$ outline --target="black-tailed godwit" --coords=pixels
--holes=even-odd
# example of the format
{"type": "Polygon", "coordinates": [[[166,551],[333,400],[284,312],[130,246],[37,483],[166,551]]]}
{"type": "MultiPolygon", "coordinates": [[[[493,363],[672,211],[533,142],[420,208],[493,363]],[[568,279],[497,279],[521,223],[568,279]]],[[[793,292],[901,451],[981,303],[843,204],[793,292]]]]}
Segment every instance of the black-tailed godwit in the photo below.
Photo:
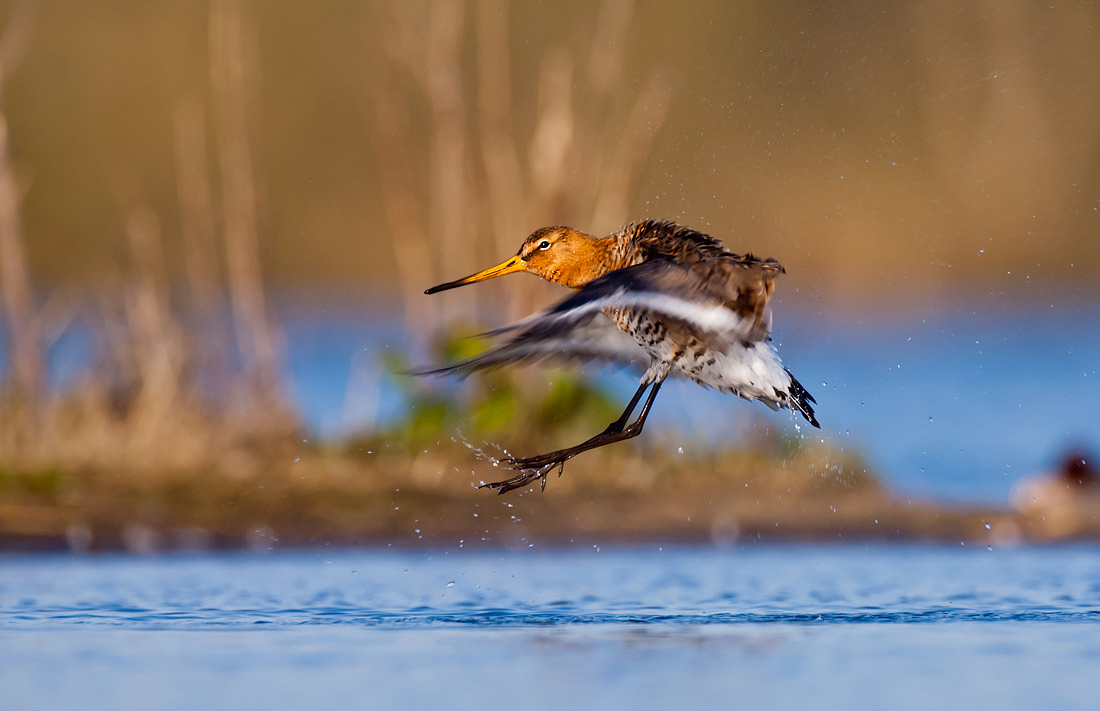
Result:
{"type": "Polygon", "coordinates": [[[578,445],[537,456],[499,460],[496,464],[519,472],[510,479],[481,485],[505,493],[539,479],[545,488],[547,474],[579,453],[639,435],[664,379],[677,376],[778,409],[783,406],[799,413],[812,425],[819,428],[811,403],[816,401],[783,365],[769,338],[771,318],[768,303],[777,276],[785,271],[777,260],[732,253],[713,237],[671,222],[644,219],[601,239],[560,225],[541,229],[526,238],[516,255],[495,266],[462,279],[427,289],[427,295],[519,271],[531,272],[547,280],[575,289],[576,293],[549,310],[490,333],[503,340],[481,356],[426,372],[468,374],[481,369],[548,358],[563,360],[601,360],[645,366],[638,388],[620,417],[600,433],[578,445]],[[648,388],[649,392],[638,418],[628,425],[629,419],[648,388]]]}

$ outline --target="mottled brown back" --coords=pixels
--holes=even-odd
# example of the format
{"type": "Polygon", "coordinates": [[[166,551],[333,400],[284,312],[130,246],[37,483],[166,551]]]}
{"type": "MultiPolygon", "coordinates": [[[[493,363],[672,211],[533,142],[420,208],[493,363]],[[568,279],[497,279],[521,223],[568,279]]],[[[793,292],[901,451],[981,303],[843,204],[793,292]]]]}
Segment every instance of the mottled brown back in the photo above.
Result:
{"type": "Polygon", "coordinates": [[[708,235],[670,221],[646,220],[628,225],[622,232],[636,248],[635,263],[664,258],[689,269],[700,292],[723,303],[740,316],[753,322],[752,340],[763,340],[771,329],[767,306],[774,288],[774,278],[786,271],[774,258],[760,259],[750,253],[740,254],[731,252],[718,240],[708,235]]]}

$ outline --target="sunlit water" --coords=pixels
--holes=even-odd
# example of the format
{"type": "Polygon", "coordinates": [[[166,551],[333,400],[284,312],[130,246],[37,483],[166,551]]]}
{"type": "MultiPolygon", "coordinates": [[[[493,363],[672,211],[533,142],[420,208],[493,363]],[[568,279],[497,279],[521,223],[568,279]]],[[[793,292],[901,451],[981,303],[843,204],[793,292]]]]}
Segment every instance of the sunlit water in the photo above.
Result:
{"type": "Polygon", "coordinates": [[[488,551],[338,551],[157,558],[37,556],[0,558],[0,680],[5,708],[166,709],[225,708],[301,709],[337,706],[363,708],[763,708],[811,705],[815,708],[1092,708],[1100,680],[1100,548],[1083,546],[1003,549],[905,546],[745,547],[724,550],[669,547],[602,548],[587,546],[556,550],[488,551]]]}

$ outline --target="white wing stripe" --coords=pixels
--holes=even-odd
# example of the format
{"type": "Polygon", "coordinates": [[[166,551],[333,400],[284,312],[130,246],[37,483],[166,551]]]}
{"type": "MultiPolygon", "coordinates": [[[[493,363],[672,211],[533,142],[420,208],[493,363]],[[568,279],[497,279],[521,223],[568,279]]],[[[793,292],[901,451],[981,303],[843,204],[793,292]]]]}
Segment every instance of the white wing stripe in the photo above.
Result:
{"type": "Polygon", "coordinates": [[[715,304],[706,304],[658,292],[634,291],[619,289],[611,294],[589,301],[559,313],[550,312],[531,317],[508,329],[521,328],[538,321],[544,324],[566,320],[572,320],[589,313],[607,308],[632,308],[653,311],[690,323],[701,329],[715,333],[745,332],[749,330],[750,324],[724,306],[715,304]]]}

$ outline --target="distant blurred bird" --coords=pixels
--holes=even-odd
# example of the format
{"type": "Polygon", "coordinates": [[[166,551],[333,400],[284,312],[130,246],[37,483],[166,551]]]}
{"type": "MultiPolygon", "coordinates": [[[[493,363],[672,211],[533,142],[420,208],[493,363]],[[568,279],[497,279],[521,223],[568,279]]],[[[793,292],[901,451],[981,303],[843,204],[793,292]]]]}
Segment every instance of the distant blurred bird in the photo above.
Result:
{"type": "Polygon", "coordinates": [[[699,384],[763,403],[773,409],[785,407],[798,412],[812,425],[819,428],[811,403],[817,402],[782,364],[770,341],[771,314],[768,305],[775,277],[785,271],[777,260],[732,253],[714,238],[670,221],[647,220],[633,223],[602,239],[564,226],[547,227],[530,234],[515,255],[500,264],[467,277],[427,289],[428,295],[523,270],[578,291],[551,309],[485,335],[504,337],[503,342],[479,356],[419,374],[450,373],[465,375],[483,369],[550,358],[561,360],[599,360],[646,365],[640,384],[621,416],[601,433],[576,446],[532,457],[502,459],[497,464],[520,472],[510,479],[482,485],[502,494],[540,478],[544,489],[547,474],[577,454],[640,434],[660,386],[669,375],[689,378],[699,384]],[[647,388],[651,389],[637,420],[626,424],[647,388]]]}

